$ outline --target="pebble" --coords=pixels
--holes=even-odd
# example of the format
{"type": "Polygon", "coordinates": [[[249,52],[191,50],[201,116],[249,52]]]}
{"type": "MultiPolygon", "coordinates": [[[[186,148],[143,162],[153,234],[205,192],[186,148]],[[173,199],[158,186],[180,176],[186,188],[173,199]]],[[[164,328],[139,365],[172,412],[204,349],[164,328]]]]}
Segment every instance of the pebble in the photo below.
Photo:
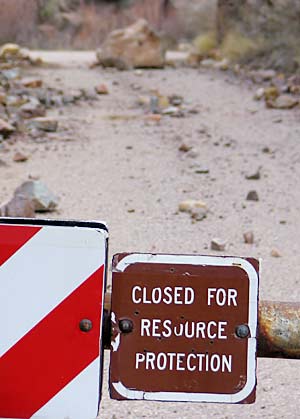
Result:
{"type": "Polygon", "coordinates": [[[14,154],[13,159],[13,161],[16,162],[24,162],[28,160],[28,156],[18,151],[14,154]]]}
{"type": "Polygon", "coordinates": [[[206,204],[206,203],[200,200],[184,200],[186,201],[182,201],[179,205],[179,211],[182,212],[186,212],[190,214],[192,219],[196,221],[200,221],[207,217],[208,211],[206,204]]]}
{"type": "Polygon", "coordinates": [[[10,123],[5,121],[2,119],[0,119],[0,134],[1,134],[5,137],[9,136],[11,134],[15,131],[15,129],[10,123]]]}
{"type": "Polygon", "coordinates": [[[42,87],[42,85],[43,83],[41,79],[31,77],[27,77],[20,80],[20,84],[24,86],[24,87],[31,88],[37,88],[42,87]]]}
{"type": "Polygon", "coordinates": [[[244,242],[244,243],[249,244],[253,244],[254,242],[254,235],[252,231],[248,231],[243,234],[244,242]]]}
{"type": "Polygon", "coordinates": [[[261,88],[257,89],[257,90],[254,95],[254,99],[256,100],[260,100],[264,97],[265,91],[265,89],[264,88],[261,88]]]}
{"type": "Polygon", "coordinates": [[[29,125],[30,128],[35,129],[42,131],[49,132],[56,132],[58,128],[58,122],[56,119],[49,117],[40,117],[32,119],[31,118],[29,125]]]}
{"type": "Polygon", "coordinates": [[[251,201],[259,201],[259,197],[257,191],[253,190],[252,190],[250,191],[249,191],[247,195],[246,200],[251,201]]]}
{"type": "Polygon", "coordinates": [[[274,99],[269,99],[266,103],[266,104],[268,108],[281,109],[291,109],[298,105],[299,103],[299,99],[290,95],[284,94],[286,95],[281,95],[274,99]]]}
{"type": "Polygon", "coordinates": [[[105,95],[109,94],[109,92],[108,88],[105,84],[101,84],[95,87],[95,89],[96,93],[100,95],[105,95]]]}
{"type": "Polygon", "coordinates": [[[10,201],[4,204],[0,207],[0,214],[1,216],[10,217],[35,218],[35,213],[34,206],[32,200],[25,196],[20,194],[18,194],[13,197],[10,201]]]}
{"type": "Polygon", "coordinates": [[[271,256],[275,258],[278,258],[282,256],[278,249],[274,248],[271,250],[271,256]]]}
{"type": "Polygon", "coordinates": [[[182,152],[187,152],[191,150],[192,148],[193,147],[185,143],[183,143],[179,146],[178,150],[182,152]]]}
{"type": "Polygon", "coordinates": [[[211,250],[220,251],[224,251],[226,247],[226,242],[219,238],[215,238],[211,240],[211,250]]]}
{"type": "Polygon", "coordinates": [[[259,180],[261,178],[260,169],[257,170],[257,171],[252,174],[248,175],[247,175],[244,177],[248,180],[259,180]]]}

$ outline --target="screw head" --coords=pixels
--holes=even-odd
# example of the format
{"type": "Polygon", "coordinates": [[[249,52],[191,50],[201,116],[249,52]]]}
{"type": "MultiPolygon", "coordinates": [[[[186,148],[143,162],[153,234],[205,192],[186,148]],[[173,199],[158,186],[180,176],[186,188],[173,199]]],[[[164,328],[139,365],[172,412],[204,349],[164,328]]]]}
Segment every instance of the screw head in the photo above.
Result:
{"type": "Polygon", "coordinates": [[[133,328],[133,322],[129,319],[123,319],[119,321],[119,328],[122,333],[128,333],[132,332],[133,328]]]}
{"type": "Polygon", "coordinates": [[[91,320],[87,319],[82,319],[79,324],[79,326],[80,330],[84,332],[88,332],[92,329],[93,325],[91,320]]]}
{"type": "Polygon", "coordinates": [[[246,324],[241,324],[243,325],[238,325],[235,330],[235,332],[236,336],[243,339],[248,337],[250,334],[250,330],[248,325],[246,324]]]}

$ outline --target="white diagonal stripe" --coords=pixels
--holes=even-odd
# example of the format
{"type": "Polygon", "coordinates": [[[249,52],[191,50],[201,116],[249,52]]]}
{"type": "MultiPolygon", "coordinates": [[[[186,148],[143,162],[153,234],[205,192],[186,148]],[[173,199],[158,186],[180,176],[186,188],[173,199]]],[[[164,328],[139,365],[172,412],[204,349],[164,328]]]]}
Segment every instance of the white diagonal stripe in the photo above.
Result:
{"type": "Polygon", "coordinates": [[[30,240],[0,267],[0,316],[3,320],[0,333],[0,357],[73,291],[103,264],[105,263],[105,242],[107,235],[106,231],[97,230],[90,228],[45,226],[30,240]]]}
{"type": "Polygon", "coordinates": [[[76,377],[44,406],[32,416],[32,419],[57,419],[61,416],[61,412],[65,412],[64,418],[71,419],[95,419],[98,412],[97,402],[100,397],[100,391],[99,386],[100,380],[99,376],[100,366],[99,358],[98,358],[92,363],[76,377]]]}

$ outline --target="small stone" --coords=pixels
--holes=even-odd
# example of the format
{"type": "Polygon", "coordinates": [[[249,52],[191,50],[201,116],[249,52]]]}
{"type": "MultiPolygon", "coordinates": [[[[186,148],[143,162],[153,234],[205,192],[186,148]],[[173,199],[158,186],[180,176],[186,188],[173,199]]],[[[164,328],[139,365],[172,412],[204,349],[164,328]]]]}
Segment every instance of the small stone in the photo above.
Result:
{"type": "Polygon", "coordinates": [[[278,258],[282,256],[278,249],[275,248],[271,250],[271,256],[275,258],[278,258]]]}
{"type": "Polygon", "coordinates": [[[201,67],[208,68],[214,68],[214,67],[216,64],[216,60],[210,59],[205,59],[203,60],[202,60],[200,64],[201,64],[201,67]]]}
{"type": "Polygon", "coordinates": [[[58,200],[56,196],[49,190],[45,184],[38,180],[34,181],[35,180],[30,180],[25,182],[15,190],[14,195],[15,196],[21,195],[24,196],[33,203],[34,209],[37,212],[43,212],[54,211],[58,204],[58,200]]]}
{"type": "Polygon", "coordinates": [[[170,106],[170,107],[163,109],[162,112],[163,115],[178,116],[184,116],[182,110],[177,107],[173,106],[170,106]]]}
{"type": "Polygon", "coordinates": [[[18,57],[20,54],[21,49],[19,45],[18,44],[8,43],[2,46],[0,50],[0,58],[2,59],[6,59],[14,57],[18,57]]]}
{"type": "Polygon", "coordinates": [[[207,217],[208,210],[206,205],[203,201],[197,200],[184,200],[186,201],[182,201],[179,205],[179,211],[184,212],[186,212],[190,214],[192,219],[196,221],[200,221],[207,217]]]}
{"type": "Polygon", "coordinates": [[[0,134],[4,136],[5,138],[11,134],[15,131],[15,129],[11,124],[7,122],[2,119],[0,119],[0,134]]]}
{"type": "Polygon", "coordinates": [[[146,120],[159,123],[161,121],[162,117],[160,114],[150,114],[145,117],[146,120]]]}
{"type": "Polygon", "coordinates": [[[12,69],[2,70],[2,75],[8,80],[14,80],[19,78],[20,76],[20,69],[18,68],[10,68],[12,69]]]}
{"type": "Polygon", "coordinates": [[[252,174],[247,175],[244,177],[248,180],[258,180],[262,177],[261,176],[259,168],[257,171],[252,174]]]}
{"type": "Polygon", "coordinates": [[[191,150],[192,148],[193,147],[185,143],[183,143],[179,146],[178,150],[182,152],[187,152],[191,150]]]}
{"type": "Polygon", "coordinates": [[[250,72],[249,74],[253,81],[257,83],[264,81],[269,81],[276,77],[276,72],[272,69],[268,69],[266,70],[259,70],[250,72]]]}
{"type": "Polygon", "coordinates": [[[266,101],[272,100],[276,99],[279,95],[280,93],[277,87],[276,86],[272,86],[264,89],[264,96],[266,101]]]}
{"type": "Polygon", "coordinates": [[[191,213],[194,209],[200,208],[204,208],[207,209],[206,203],[200,200],[194,200],[190,199],[192,200],[187,200],[180,202],[178,209],[182,212],[187,212],[191,213]]]}
{"type": "Polygon", "coordinates": [[[281,95],[277,97],[278,98],[268,100],[266,103],[267,107],[277,109],[291,109],[298,105],[300,100],[290,95],[281,95]]]}
{"type": "Polygon", "coordinates": [[[58,128],[58,122],[56,119],[49,117],[39,117],[31,120],[30,121],[29,126],[30,128],[42,131],[49,132],[56,132],[58,128]]]}
{"type": "Polygon", "coordinates": [[[249,191],[247,195],[246,200],[251,201],[259,201],[259,197],[257,191],[253,190],[252,190],[250,191],[249,191]]]}
{"type": "Polygon", "coordinates": [[[229,68],[229,60],[225,58],[223,60],[219,61],[218,61],[214,64],[214,68],[218,70],[225,71],[227,71],[229,68]]]}
{"type": "Polygon", "coordinates": [[[149,107],[150,106],[151,98],[148,96],[139,96],[137,100],[137,104],[140,106],[145,106],[149,107]]]}
{"type": "Polygon", "coordinates": [[[34,206],[32,201],[27,197],[23,195],[19,194],[19,195],[14,196],[10,201],[0,207],[0,216],[11,217],[34,218],[35,216],[34,206]]]}
{"type": "Polygon", "coordinates": [[[254,235],[252,231],[248,231],[243,234],[244,242],[244,243],[249,244],[253,244],[254,242],[254,235]]]}
{"type": "Polygon", "coordinates": [[[193,220],[197,221],[201,221],[207,217],[207,212],[208,214],[207,208],[203,207],[204,208],[200,207],[199,208],[195,208],[190,211],[191,217],[193,220]]]}
{"type": "Polygon", "coordinates": [[[226,247],[226,242],[219,238],[213,238],[211,242],[211,250],[220,251],[224,251],[226,247]]]}
{"type": "Polygon", "coordinates": [[[143,76],[144,73],[142,69],[136,69],[134,72],[135,75],[138,76],[143,76]]]}
{"type": "Polygon", "coordinates": [[[22,118],[27,119],[33,118],[36,117],[41,117],[45,116],[46,112],[45,108],[36,97],[31,97],[28,102],[20,106],[19,112],[22,118]]]}
{"type": "Polygon", "coordinates": [[[27,88],[37,88],[42,87],[42,83],[43,84],[42,80],[37,78],[32,77],[28,77],[20,80],[20,84],[27,88]]]}
{"type": "Polygon", "coordinates": [[[14,156],[13,159],[14,162],[24,162],[28,160],[28,156],[24,154],[21,152],[17,151],[14,156]]]}
{"type": "Polygon", "coordinates": [[[257,89],[257,90],[254,95],[254,99],[258,101],[262,99],[263,98],[265,93],[265,89],[264,88],[261,88],[257,89]]]}
{"type": "Polygon", "coordinates": [[[100,95],[105,95],[109,94],[109,92],[108,88],[105,84],[101,84],[95,87],[95,89],[96,93],[100,95]]]}

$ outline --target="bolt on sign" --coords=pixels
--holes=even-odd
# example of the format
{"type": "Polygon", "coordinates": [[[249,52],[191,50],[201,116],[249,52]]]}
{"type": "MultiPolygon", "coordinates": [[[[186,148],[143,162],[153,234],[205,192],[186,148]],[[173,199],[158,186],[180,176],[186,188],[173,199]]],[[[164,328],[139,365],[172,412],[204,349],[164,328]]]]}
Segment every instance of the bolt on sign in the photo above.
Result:
{"type": "Polygon", "coordinates": [[[253,403],[255,399],[256,377],[256,344],[258,301],[258,282],[259,262],[255,259],[235,257],[141,254],[117,254],[113,260],[112,307],[112,331],[110,377],[110,392],[113,399],[123,400],[134,399],[164,401],[218,402],[227,403],[253,403]]]}
{"type": "Polygon", "coordinates": [[[105,288],[107,243],[108,235],[106,226],[98,222],[79,222],[44,220],[0,219],[0,316],[3,320],[0,330],[0,418],[93,419],[98,413],[101,389],[102,357],[101,331],[102,325],[103,300],[105,288]]]}

